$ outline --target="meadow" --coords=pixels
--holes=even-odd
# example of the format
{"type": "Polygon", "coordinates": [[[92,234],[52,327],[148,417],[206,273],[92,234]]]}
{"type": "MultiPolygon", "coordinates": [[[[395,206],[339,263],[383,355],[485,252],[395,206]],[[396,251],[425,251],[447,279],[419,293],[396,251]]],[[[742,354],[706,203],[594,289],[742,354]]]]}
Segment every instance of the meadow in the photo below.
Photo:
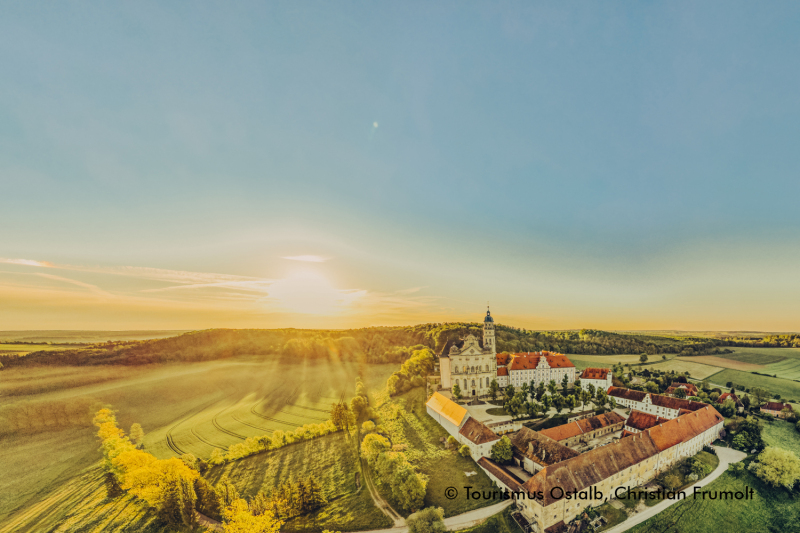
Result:
{"type": "Polygon", "coordinates": [[[764,441],[770,446],[774,446],[792,451],[800,458],[800,434],[795,427],[795,425],[785,421],[779,420],[775,420],[764,424],[763,435],[764,441]]]}
{"type": "Polygon", "coordinates": [[[746,388],[760,387],[766,389],[772,394],[780,394],[782,399],[787,401],[800,402],[800,383],[792,380],[760,375],[729,369],[724,369],[719,373],[714,375],[709,381],[714,384],[724,388],[727,382],[731,382],[737,385],[742,385],[746,388]]]}
{"type": "MultiPolygon", "coordinates": [[[[446,499],[445,490],[451,486],[459,488],[470,485],[475,490],[491,490],[492,482],[480,467],[476,465],[473,459],[460,456],[455,450],[444,450],[443,442],[449,435],[427,412],[425,405],[426,398],[424,389],[416,388],[395,397],[389,397],[384,394],[375,395],[375,400],[380,416],[380,424],[388,434],[392,444],[407,448],[406,453],[410,462],[422,473],[429,477],[424,503],[424,507],[434,506],[444,508],[446,518],[496,503],[491,500],[468,499],[464,495],[452,500],[446,499]]],[[[383,497],[392,504],[391,495],[383,487],[377,485],[383,497]]],[[[395,509],[399,511],[399,506],[393,505],[395,509]]]]}
{"type": "Polygon", "coordinates": [[[257,360],[246,357],[199,363],[154,365],[135,367],[124,366],[13,368],[3,370],[0,393],[3,403],[0,414],[4,417],[0,468],[5,474],[0,480],[0,523],[5,523],[34,503],[47,499],[48,495],[99,460],[98,444],[90,423],[92,406],[109,405],[113,407],[123,429],[138,421],[146,431],[145,449],[161,459],[189,452],[206,459],[213,449],[240,442],[248,436],[264,435],[277,429],[290,430],[298,426],[327,419],[331,403],[353,394],[356,375],[362,373],[366,386],[382,386],[397,365],[364,365],[318,361],[306,361],[295,364],[261,357],[257,360]],[[74,404],[86,409],[80,419],[49,416],[74,404]],[[13,414],[17,426],[10,426],[9,416],[13,414]]]}
{"type": "Polygon", "coordinates": [[[268,493],[283,481],[313,478],[319,483],[327,503],[318,511],[289,520],[281,529],[288,532],[302,531],[379,529],[392,526],[392,522],[374,505],[367,488],[362,481],[358,484],[355,477],[360,476],[360,461],[356,451],[354,438],[347,438],[344,433],[336,433],[253,456],[213,468],[206,477],[214,484],[226,473],[243,496],[251,498],[260,491],[268,493]]]}
{"type": "Polygon", "coordinates": [[[729,502],[688,498],[671,506],[655,516],[629,530],[632,533],[717,533],[721,531],[746,531],[752,533],[765,533],[797,531],[797,525],[800,521],[800,507],[796,497],[786,490],[769,487],[748,472],[737,478],[727,472],[703,488],[707,491],[745,491],[748,487],[755,490],[754,499],[729,502]]]}

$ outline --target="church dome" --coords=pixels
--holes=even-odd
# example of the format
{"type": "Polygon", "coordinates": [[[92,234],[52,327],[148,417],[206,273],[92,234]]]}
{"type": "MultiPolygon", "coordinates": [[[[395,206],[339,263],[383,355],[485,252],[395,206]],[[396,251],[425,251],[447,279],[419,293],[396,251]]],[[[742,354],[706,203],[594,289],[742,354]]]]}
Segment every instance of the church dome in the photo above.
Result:
{"type": "Polygon", "coordinates": [[[492,322],[493,322],[493,319],[490,314],[490,312],[487,308],[487,311],[486,316],[484,320],[485,323],[492,322]]]}

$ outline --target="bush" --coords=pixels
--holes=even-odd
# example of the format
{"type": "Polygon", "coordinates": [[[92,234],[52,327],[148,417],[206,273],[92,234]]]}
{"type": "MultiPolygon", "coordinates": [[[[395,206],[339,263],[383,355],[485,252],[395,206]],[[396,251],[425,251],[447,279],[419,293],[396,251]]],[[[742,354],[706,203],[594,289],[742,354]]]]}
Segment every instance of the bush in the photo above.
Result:
{"type": "Polygon", "coordinates": [[[471,451],[469,447],[466,444],[461,446],[459,450],[459,454],[463,457],[470,457],[471,455],[471,451]]]}

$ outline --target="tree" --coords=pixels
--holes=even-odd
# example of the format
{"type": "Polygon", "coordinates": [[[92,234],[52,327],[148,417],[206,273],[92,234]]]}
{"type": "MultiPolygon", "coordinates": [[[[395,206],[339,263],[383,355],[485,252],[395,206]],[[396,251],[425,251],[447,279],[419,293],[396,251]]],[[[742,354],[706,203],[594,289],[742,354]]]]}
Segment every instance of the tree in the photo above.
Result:
{"type": "Polygon", "coordinates": [[[222,509],[225,509],[229,507],[240,497],[237,489],[230,480],[226,474],[224,474],[217,484],[215,489],[219,497],[220,504],[222,509]]]}
{"type": "Polygon", "coordinates": [[[596,404],[600,407],[604,407],[608,401],[608,397],[607,392],[602,389],[598,388],[598,389],[595,396],[596,396],[596,404]]]}
{"type": "Polygon", "coordinates": [[[595,397],[595,393],[596,393],[595,387],[593,384],[589,384],[587,388],[588,391],[590,396],[589,399],[590,400],[595,397]]]}
{"type": "Polygon", "coordinates": [[[216,520],[221,520],[221,516],[222,508],[219,496],[213,486],[203,477],[198,477],[194,483],[195,492],[197,496],[196,508],[199,512],[216,520]]]}
{"type": "Polygon", "coordinates": [[[457,441],[454,436],[450,435],[447,439],[446,444],[447,442],[447,447],[448,449],[455,448],[457,444],[457,441]]]}
{"type": "Polygon", "coordinates": [[[406,520],[406,524],[408,528],[408,533],[443,533],[447,530],[443,521],[444,513],[443,508],[432,507],[428,507],[410,515],[406,520]]]}
{"type": "Polygon", "coordinates": [[[769,446],[758,457],[758,463],[753,463],[750,467],[759,478],[773,486],[778,487],[784,487],[791,490],[800,478],[800,460],[793,452],[780,448],[769,446]]]}
{"type": "Polygon", "coordinates": [[[554,402],[554,406],[556,410],[557,414],[559,414],[563,410],[566,405],[566,401],[564,397],[560,395],[556,395],[553,400],[554,402]]]}
{"type": "Polygon", "coordinates": [[[489,392],[490,396],[493,401],[496,400],[497,395],[499,390],[499,386],[496,379],[492,379],[492,380],[489,387],[489,392]]]}
{"type": "Polygon", "coordinates": [[[494,461],[500,464],[505,464],[511,462],[513,455],[512,445],[510,440],[507,436],[503,436],[500,440],[493,445],[490,451],[490,458],[494,461]]]}
{"type": "Polygon", "coordinates": [[[242,499],[237,499],[226,509],[223,530],[226,533],[278,533],[283,522],[275,517],[272,511],[267,511],[257,516],[252,514],[249,509],[246,501],[242,499]]]}
{"type": "Polygon", "coordinates": [[[744,407],[749,410],[751,404],[751,400],[749,396],[750,395],[745,395],[741,400],[744,407]]]}
{"type": "Polygon", "coordinates": [[[756,402],[755,407],[758,408],[770,397],[770,393],[765,388],[755,387],[751,389],[751,393],[754,397],[756,402]]]}
{"type": "Polygon", "coordinates": [[[667,359],[666,355],[662,355],[662,361],[666,361],[667,359]]]}
{"type": "Polygon", "coordinates": [[[136,447],[141,449],[143,441],[145,434],[142,427],[139,423],[133,423],[129,433],[129,437],[136,447]]]}
{"type": "Polygon", "coordinates": [[[561,385],[562,387],[562,394],[565,398],[568,394],[569,390],[568,386],[569,382],[568,380],[568,376],[565,374],[563,377],[561,385]]]}
{"type": "Polygon", "coordinates": [[[736,409],[736,405],[732,398],[728,397],[719,408],[719,412],[725,417],[729,418],[735,414],[736,409]]]}
{"type": "Polygon", "coordinates": [[[571,412],[574,410],[577,404],[577,401],[574,395],[569,395],[566,399],[565,403],[568,410],[571,412]]]}
{"type": "Polygon", "coordinates": [[[362,425],[362,431],[366,434],[371,433],[371,432],[375,431],[376,427],[374,422],[370,420],[366,420],[362,425]]]}
{"type": "Polygon", "coordinates": [[[520,387],[520,391],[518,392],[522,393],[524,400],[527,400],[529,392],[529,384],[524,382],[523,383],[520,387]]]}
{"type": "Polygon", "coordinates": [[[333,404],[330,413],[330,419],[338,430],[347,430],[355,423],[355,417],[349,408],[348,404],[341,400],[340,402],[333,404]]]}
{"type": "Polygon", "coordinates": [[[581,408],[582,412],[584,410],[586,405],[591,399],[592,398],[592,394],[587,390],[582,390],[580,393],[580,398],[581,408]]]}
{"type": "Polygon", "coordinates": [[[516,391],[513,385],[510,384],[505,388],[504,393],[507,399],[513,398],[514,394],[515,395],[516,391]]]}
{"type": "Polygon", "coordinates": [[[361,444],[361,455],[367,460],[371,467],[374,467],[379,455],[391,448],[391,444],[387,438],[379,434],[371,433],[365,436],[361,444]]]}
{"type": "Polygon", "coordinates": [[[658,393],[659,391],[658,385],[654,382],[653,381],[649,381],[645,383],[645,388],[647,392],[654,393],[658,393]]]}
{"type": "Polygon", "coordinates": [[[470,457],[471,455],[471,451],[469,447],[465,444],[459,448],[459,454],[463,457],[470,457]]]}
{"type": "Polygon", "coordinates": [[[550,380],[550,381],[547,386],[547,390],[548,390],[551,396],[556,394],[558,386],[557,385],[555,381],[556,380],[550,380]]]}
{"type": "Polygon", "coordinates": [[[453,394],[454,397],[457,401],[461,399],[462,395],[462,392],[460,387],[457,381],[456,381],[454,385],[452,390],[453,394]]]}
{"type": "Polygon", "coordinates": [[[397,469],[393,474],[391,480],[392,495],[404,510],[411,510],[418,509],[422,506],[426,491],[428,478],[424,475],[416,473],[412,465],[406,460],[400,462],[397,469]]]}
{"type": "Polygon", "coordinates": [[[540,381],[536,389],[536,399],[537,401],[541,401],[541,399],[545,392],[545,385],[543,381],[540,381]]]}
{"type": "Polygon", "coordinates": [[[643,364],[647,362],[648,360],[648,356],[646,353],[642,353],[639,358],[641,364],[643,364]]]}
{"type": "Polygon", "coordinates": [[[553,405],[552,395],[545,395],[542,399],[542,403],[544,407],[544,409],[543,414],[547,414],[553,405]]]}
{"type": "Polygon", "coordinates": [[[683,388],[678,388],[674,390],[673,395],[677,398],[682,399],[686,398],[686,390],[683,388]]]}

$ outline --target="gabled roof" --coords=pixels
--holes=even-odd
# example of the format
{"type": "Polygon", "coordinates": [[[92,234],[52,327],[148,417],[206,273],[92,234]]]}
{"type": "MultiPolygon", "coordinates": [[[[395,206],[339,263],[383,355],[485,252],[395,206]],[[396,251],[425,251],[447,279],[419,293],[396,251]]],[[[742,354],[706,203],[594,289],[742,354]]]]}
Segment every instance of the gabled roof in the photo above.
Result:
{"type": "Polygon", "coordinates": [[[482,444],[494,441],[501,438],[489,428],[474,418],[470,417],[458,433],[463,436],[475,444],[482,444]]]}
{"type": "Polygon", "coordinates": [[[632,410],[624,426],[642,431],[650,428],[667,421],[668,419],[636,410],[632,410]]]}
{"type": "Polygon", "coordinates": [[[538,432],[532,430],[526,427],[524,427],[511,436],[510,439],[515,449],[519,454],[523,455],[539,465],[548,466],[579,455],[579,453],[538,432]]]}
{"type": "Polygon", "coordinates": [[[544,352],[532,352],[516,353],[512,355],[512,359],[509,366],[510,370],[519,370],[536,369],[540,362],[543,356],[551,368],[569,368],[575,366],[565,355],[543,351],[544,352]]]}
{"type": "Polygon", "coordinates": [[[696,396],[698,392],[697,387],[691,383],[687,383],[673,382],[666,391],[666,394],[672,394],[677,389],[682,388],[686,390],[687,396],[696,396]]]}
{"type": "MultiPolygon", "coordinates": [[[[558,486],[564,491],[583,490],[631,466],[639,463],[659,453],[658,449],[652,439],[645,433],[640,433],[594,449],[575,457],[544,468],[525,483],[523,488],[529,492],[540,491],[544,494],[543,506],[559,501],[552,496],[551,490],[558,486]]],[[[555,491],[556,496],[560,493],[555,491]]]]}
{"type": "Polygon", "coordinates": [[[496,354],[496,361],[498,366],[503,366],[507,365],[510,361],[511,360],[511,356],[512,355],[507,352],[504,352],[496,354]]]}
{"type": "Polygon", "coordinates": [[[727,398],[731,398],[735,403],[737,406],[742,404],[741,400],[734,394],[732,393],[723,393],[718,399],[718,403],[722,404],[727,398]]]}
{"type": "Polygon", "coordinates": [[[703,408],[707,406],[705,403],[671,397],[669,396],[655,394],[651,394],[650,396],[652,404],[658,406],[677,410],[684,409],[691,411],[695,411],[703,408]]]}
{"type": "Polygon", "coordinates": [[[786,408],[792,409],[791,405],[787,403],[786,404],[779,402],[767,402],[760,408],[775,411],[780,411],[786,408]]]}
{"type": "Polygon", "coordinates": [[[586,368],[581,375],[581,379],[606,380],[608,375],[612,370],[605,368],[586,368]]]}
{"type": "Polygon", "coordinates": [[[456,426],[460,426],[466,415],[467,417],[467,410],[463,407],[459,405],[437,392],[433,394],[425,405],[456,426]]]}
{"type": "MultiPolygon", "coordinates": [[[[441,352],[439,355],[440,358],[445,357],[449,357],[450,352],[452,347],[456,347],[459,351],[463,349],[465,343],[465,339],[451,340],[453,339],[447,341],[443,347],[441,352]]],[[[479,337],[469,334],[476,338],[478,347],[482,350],[484,349],[483,340],[479,337]]]]}
{"type": "Polygon", "coordinates": [[[621,398],[633,401],[642,402],[647,395],[647,393],[642,391],[637,391],[625,388],[611,386],[608,391],[608,395],[614,397],[621,398]]]}
{"type": "Polygon", "coordinates": [[[543,430],[540,433],[554,440],[559,441],[596,430],[601,428],[610,426],[624,422],[625,418],[614,412],[606,413],[589,418],[576,421],[566,424],[543,430]]]}
{"type": "Polygon", "coordinates": [[[508,376],[508,368],[506,367],[499,367],[497,370],[497,375],[500,376],[508,376]]]}
{"type": "Polygon", "coordinates": [[[678,417],[648,429],[643,432],[649,435],[660,451],[665,450],[682,442],[687,441],[722,422],[724,418],[711,406],[705,406],[704,408],[678,417]]]}
{"type": "Polygon", "coordinates": [[[476,462],[482,467],[503,483],[512,491],[517,492],[523,484],[523,481],[506,469],[486,457],[482,457],[476,462]]]}

